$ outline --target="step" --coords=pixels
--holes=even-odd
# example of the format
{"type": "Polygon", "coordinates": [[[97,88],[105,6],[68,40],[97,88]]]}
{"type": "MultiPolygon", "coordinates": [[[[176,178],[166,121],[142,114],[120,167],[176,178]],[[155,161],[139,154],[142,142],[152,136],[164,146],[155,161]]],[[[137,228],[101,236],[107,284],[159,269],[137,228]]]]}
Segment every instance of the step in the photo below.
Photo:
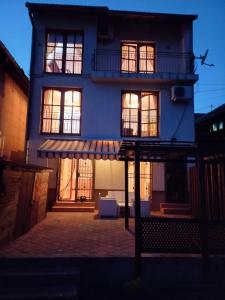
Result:
{"type": "Polygon", "coordinates": [[[63,207],[67,206],[74,207],[72,206],[77,207],[91,207],[95,206],[95,203],[93,202],[83,202],[67,201],[56,201],[54,204],[54,206],[63,206],[63,207]]]}
{"type": "Polygon", "coordinates": [[[62,299],[73,300],[78,300],[78,290],[76,286],[70,286],[72,285],[66,286],[44,286],[40,285],[36,284],[38,285],[28,286],[23,286],[17,287],[11,286],[10,288],[2,289],[0,293],[0,300],[14,300],[18,299],[23,300],[47,300],[45,299],[52,300],[62,299]]]}
{"type": "Polygon", "coordinates": [[[16,270],[13,272],[0,272],[0,282],[1,282],[0,286],[6,287],[8,286],[10,282],[10,286],[12,283],[14,287],[23,285],[24,282],[29,285],[33,283],[33,282],[37,282],[43,286],[52,286],[62,284],[74,284],[75,282],[79,282],[80,272],[76,270],[72,269],[70,270],[36,270],[20,271],[16,270]]]}
{"type": "Polygon", "coordinates": [[[182,215],[189,215],[190,213],[190,209],[186,208],[177,208],[173,207],[175,208],[162,208],[161,211],[163,214],[167,214],[182,215]]]}
{"type": "Polygon", "coordinates": [[[51,210],[53,212],[94,212],[95,208],[94,206],[90,207],[83,207],[67,206],[53,206],[51,210]]]}
{"type": "Polygon", "coordinates": [[[189,208],[190,206],[190,204],[186,203],[160,203],[160,208],[189,208]]]}
{"type": "Polygon", "coordinates": [[[50,299],[48,300],[65,299],[78,299],[78,289],[80,285],[80,272],[78,267],[73,264],[70,260],[36,259],[8,259],[4,261],[1,260],[2,267],[0,270],[0,300],[9,300],[20,299],[26,300],[30,299],[39,300],[50,299]]]}

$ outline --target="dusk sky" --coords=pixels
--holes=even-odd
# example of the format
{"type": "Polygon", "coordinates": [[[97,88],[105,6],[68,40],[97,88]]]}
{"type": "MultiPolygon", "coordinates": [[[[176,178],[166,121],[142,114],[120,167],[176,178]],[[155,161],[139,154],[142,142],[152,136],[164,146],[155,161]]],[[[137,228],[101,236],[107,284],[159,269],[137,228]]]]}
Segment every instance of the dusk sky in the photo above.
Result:
{"type": "MultiPolygon", "coordinates": [[[[225,102],[225,4],[225,0],[144,0],[66,0],[34,0],[29,2],[42,3],[69,4],[80,5],[87,5],[106,6],[112,9],[133,10],[137,11],[188,14],[197,14],[198,18],[194,23],[194,52],[195,56],[203,55],[207,48],[209,51],[206,62],[215,65],[214,67],[202,66],[200,60],[196,60],[196,72],[200,77],[199,81],[195,85],[195,112],[207,112],[217,107],[225,102]]],[[[24,0],[0,0],[0,39],[5,45],[14,57],[17,62],[27,75],[29,75],[29,71],[31,44],[31,26],[24,0]]]]}

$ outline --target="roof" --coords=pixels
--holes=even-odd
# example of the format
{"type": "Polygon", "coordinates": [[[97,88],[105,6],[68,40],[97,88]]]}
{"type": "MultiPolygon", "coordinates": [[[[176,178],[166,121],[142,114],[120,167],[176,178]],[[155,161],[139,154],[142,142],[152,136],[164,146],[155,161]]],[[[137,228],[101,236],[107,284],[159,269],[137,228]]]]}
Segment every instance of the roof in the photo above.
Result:
{"type": "Polygon", "coordinates": [[[0,67],[3,67],[10,75],[16,82],[18,84],[25,94],[26,95],[28,95],[29,85],[29,80],[27,76],[25,74],[23,70],[17,63],[2,41],[0,41],[0,59],[1,63],[0,67]]]}
{"type": "Polygon", "coordinates": [[[192,21],[196,19],[197,19],[197,15],[177,14],[158,13],[148,12],[133,11],[117,10],[110,10],[108,7],[104,6],[91,6],[71,5],[51,4],[37,3],[33,3],[27,2],[26,5],[30,12],[33,12],[39,10],[50,11],[48,10],[55,11],[60,10],[76,12],[78,13],[105,14],[115,16],[137,17],[141,17],[150,18],[155,20],[158,19],[163,20],[181,21],[183,22],[188,20],[192,21]]]}
{"type": "Polygon", "coordinates": [[[200,124],[210,120],[218,117],[222,115],[225,115],[225,104],[224,104],[220,106],[210,112],[206,114],[205,114],[201,117],[196,120],[196,124],[200,124]]]}

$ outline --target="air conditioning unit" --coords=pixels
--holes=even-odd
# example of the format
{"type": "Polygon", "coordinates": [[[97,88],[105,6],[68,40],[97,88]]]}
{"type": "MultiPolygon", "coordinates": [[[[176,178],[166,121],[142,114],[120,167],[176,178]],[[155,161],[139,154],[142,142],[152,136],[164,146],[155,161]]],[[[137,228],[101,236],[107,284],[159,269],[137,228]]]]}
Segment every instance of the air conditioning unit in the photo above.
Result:
{"type": "Polygon", "coordinates": [[[113,30],[112,26],[111,26],[108,24],[103,22],[98,25],[98,39],[101,40],[113,40],[113,30]]]}
{"type": "Polygon", "coordinates": [[[191,86],[172,86],[171,97],[173,102],[180,103],[191,101],[191,100],[193,97],[193,87],[191,86]]]}

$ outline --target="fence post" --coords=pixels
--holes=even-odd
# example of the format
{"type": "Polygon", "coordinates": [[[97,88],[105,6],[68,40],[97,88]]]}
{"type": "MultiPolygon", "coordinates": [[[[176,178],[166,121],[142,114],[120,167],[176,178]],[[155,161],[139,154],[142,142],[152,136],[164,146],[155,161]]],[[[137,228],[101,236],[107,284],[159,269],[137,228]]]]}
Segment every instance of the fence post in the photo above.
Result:
{"type": "Polygon", "coordinates": [[[198,159],[198,167],[199,187],[200,205],[201,211],[200,209],[201,217],[200,215],[201,221],[200,227],[201,229],[201,235],[202,251],[202,255],[204,260],[208,258],[208,226],[206,210],[206,206],[205,189],[205,168],[203,156],[201,152],[199,150],[198,159]]]}

